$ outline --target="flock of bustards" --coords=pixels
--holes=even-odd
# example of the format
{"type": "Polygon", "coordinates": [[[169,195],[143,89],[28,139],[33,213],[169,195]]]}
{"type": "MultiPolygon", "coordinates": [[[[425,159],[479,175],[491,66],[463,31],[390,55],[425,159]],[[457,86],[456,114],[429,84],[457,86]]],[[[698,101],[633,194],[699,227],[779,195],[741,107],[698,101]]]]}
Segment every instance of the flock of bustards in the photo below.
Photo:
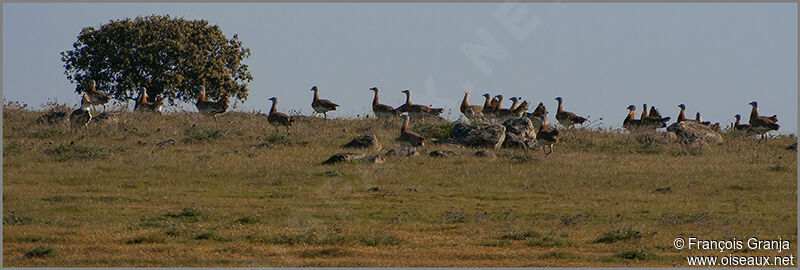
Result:
{"type": "MultiPolygon", "coordinates": [[[[487,93],[481,95],[485,98],[483,106],[469,104],[470,92],[466,90],[459,110],[467,119],[476,120],[501,121],[514,118],[526,117],[539,124],[536,141],[552,152],[552,145],[558,142],[558,129],[548,127],[546,119],[548,112],[541,101],[533,112],[528,112],[528,102],[519,97],[511,97],[512,105],[507,108],[502,107],[503,95],[492,96],[487,93]]],[[[409,129],[410,117],[438,116],[445,110],[441,108],[411,103],[411,90],[400,91],[406,95],[406,102],[396,108],[379,102],[380,88],[373,87],[368,90],[375,92],[371,109],[377,118],[386,118],[400,116],[404,119],[399,140],[413,146],[423,146],[426,140],[423,136],[409,129]]],[[[763,140],[768,132],[779,129],[777,115],[767,116],[759,115],[757,101],[749,103],[752,107],[748,124],[739,123],[741,116],[736,113],[731,129],[743,131],[750,135],[760,134],[763,140]]],[[[627,106],[629,113],[623,121],[623,127],[629,130],[656,129],[665,127],[671,117],[663,117],[655,107],[644,104],[640,118],[636,120],[636,105],[627,106]]],[[[73,111],[69,118],[72,126],[83,126],[87,127],[92,118],[90,107],[96,105],[105,105],[110,99],[106,94],[96,89],[95,81],[91,80],[91,86],[83,92],[80,108],[73,111]]],[[[207,100],[205,86],[199,86],[196,107],[201,114],[212,116],[227,112],[229,106],[229,94],[225,93],[216,101],[207,100]]],[[[555,117],[559,124],[567,128],[585,123],[588,119],[563,109],[564,98],[556,97],[558,108],[555,117]]],[[[148,101],[147,90],[143,88],[134,106],[134,111],[161,113],[164,99],[159,96],[153,101],[148,101]]],[[[284,126],[288,132],[294,121],[293,117],[277,111],[278,98],[271,97],[272,104],[268,116],[268,122],[278,130],[278,126],[284,126]]],[[[327,120],[327,112],[336,110],[339,105],[327,99],[320,99],[318,86],[314,86],[310,90],[314,92],[311,106],[315,113],[322,113],[327,120]]],[[[694,120],[686,118],[686,105],[679,104],[680,111],[676,122],[695,122],[709,127],[714,130],[720,130],[720,124],[703,121],[698,111],[694,120]]]]}

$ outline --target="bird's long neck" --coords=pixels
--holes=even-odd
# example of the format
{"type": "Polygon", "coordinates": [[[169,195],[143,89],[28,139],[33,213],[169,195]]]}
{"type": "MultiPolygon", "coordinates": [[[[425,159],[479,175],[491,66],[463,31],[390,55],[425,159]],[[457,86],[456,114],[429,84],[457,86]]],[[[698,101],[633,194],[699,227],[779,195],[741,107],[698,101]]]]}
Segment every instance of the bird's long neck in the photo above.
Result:
{"type": "Polygon", "coordinates": [[[757,118],[759,114],[758,110],[757,105],[753,104],[751,104],[753,108],[752,108],[750,116],[751,119],[757,118]]]}
{"type": "Polygon", "coordinates": [[[378,96],[379,94],[377,90],[376,90],[374,95],[374,99],[373,100],[372,105],[375,106],[378,104],[379,104],[379,96],[378,96]]]}
{"type": "Polygon", "coordinates": [[[518,100],[514,99],[516,100],[513,100],[512,107],[511,105],[510,110],[512,110],[512,111],[516,109],[517,108],[518,100]]]}
{"type": "Polygon", "coordinates": [[[315,101],[319,100],[318,93],[318,91],[316,90],[314,90],[314,94],[313,99],[315,101]]]}
{"type": "Polygon", "coordinates": [[[410,118],[406,117],[404,119],[403,125],[401,129],[401,132],[405,132],[409,130],[409,119],[410,118]]]}
{"type": "Polygon", "coordinates": [[[735,116],[735,120],[736,119],[734,124],[734,128],[735,127],[740,125],[740,116],[736,115],[738,116],[735,116]]]}
{"type": "Polygon", "coordinates": [[[500,110],[502,109],[502,105],[503,97],[498,97],[498,101],[497,105],[496,110],[500,110]]]}
{"type": "Polygon", "coordinates": [[[490,96],[485,96],[485,100],[484,107],[487,108],[485,107],[490,107],[490,96]]]}
{"type": "Polygon", "coordinates": [[[696,113],[696,118],[695,120],[699,122],[702,122],[702,118],[699,112],[696,113]]]}
{"type": "Polygon", "coordinates": [[[462,101],[461,105],[462,109],[464,107],[468,107],[469,105],[468,101],[469,97],[469,94],[467,93],[466,92],[462,101]]]}
{"type": "Polygon", "coordinates": [[[198,101],[206,101],[206,93],[204,89],[202,91],[201,89],[200,98],[199,96],[198,101]]]}
{"type": "Polygon", "coordinates": [[[146,89],[143,89],[141,94],[140,95],[141,97],[140,102],[145,103],[147,102],[147,94],[146,89]]]}
{"type": "Polygon", "coordinates": [[[631,109],[633,110],[630,110],[628,117],[628,120],[635,120],[635,109],[631,109]]]}
{"type": "Polygon", "coordinates": [[[558,104],[557,113],[561,113],[563,110],[563,102],[560,98],[558,101],[558,104]]]}
{"type": "Polygon", "coordinates": [[[270,114],[272,114],[278,111],[276,109],[277,100],[272,100],[272,105],[270,110],[270,114]]]}
{"type": "Polygon", "coordinates": [[[641,115],[641,118],[646,118],[648,117],[647,104],[643,104],[643,111],[641,115]]]}
{"type": "Polygon", "coordinates": [[[410,96],[411,95],[410,92],[405,92],[406,96],[407,94],[406,103],[407,105],[411,105],[410,96]]]}
{"type": "Polygon", "coordinates": [[[686,109],[682,108],[681,109],[678,116],[677,122],[681,122],[685,120],[686,120],[685,114],[685,110],[686,109]]]}

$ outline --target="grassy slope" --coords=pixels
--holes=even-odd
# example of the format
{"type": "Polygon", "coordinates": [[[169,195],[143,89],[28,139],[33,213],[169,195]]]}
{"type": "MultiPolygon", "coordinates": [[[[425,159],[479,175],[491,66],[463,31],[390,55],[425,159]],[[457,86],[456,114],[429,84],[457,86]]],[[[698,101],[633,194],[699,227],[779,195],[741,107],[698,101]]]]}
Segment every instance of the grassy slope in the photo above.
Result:
{"type": "MultiPolygon", "coordinates": [[[[319,165],[332,154],[347,151],[338,146],[365,132],[375,133],[383,145],[382,154],[395,145],[400,121],[299,119],[289,136],[276,135],[264,116],[236,113],[221,116],[217,122],[192,113],[158,116],[124,113],[118,123],[94,123],[89,131],[70,133],[66,127],[31,124],[40,113],[4,108],[3,135],[4,266],[507,266],[685,266],[685,255],[726,255],[718,252],[678,251],[671,246],[676,236],[712,239],[781,236],[792,241],[792,254],[796,254],[796,153],[783,149],[797,139],[783,136],[759,147],[751,139],[726,136],[726,144],[698,150],[673,145],[646,147],[627,134],[580,130],[565,131],[553,154],[545,157],[540,151],[498,150],[495,161],[472,157],[473,150],[430,145],[426,150],[449,149],[463,154],[460,158],[440,159],[424,156],[402,159],[390,158],[383,164],[355,164],[319,165]],[[156,143],[172,138],[178,144],[160,149],[156,143]],[[253,147],[266,142],[274,143],[274,148],[253,147]],[[671,191],[653,191],[668,186],[671,191]]],[[[779,255],[774,251],[748,251],[747,255],[779,255]]]]}

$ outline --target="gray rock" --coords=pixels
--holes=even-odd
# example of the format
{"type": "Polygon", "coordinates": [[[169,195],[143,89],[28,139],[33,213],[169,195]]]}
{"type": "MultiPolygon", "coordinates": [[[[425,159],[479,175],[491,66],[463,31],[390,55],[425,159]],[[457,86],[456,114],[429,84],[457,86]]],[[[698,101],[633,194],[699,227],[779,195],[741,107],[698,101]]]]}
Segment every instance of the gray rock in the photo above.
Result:
{"type": "Polygon", "coordinates": [[[532,120],[526,117],[522,117],[518,118],[507,119],[503,124],[506,129],[506,138],[503,143],[503,148],[523,148],[521,149],[532,148],[536,143],[536,134],[538,131],[532,120]]]}
{"type": "Polygon", "coordinates": [[[506,135],[506,129],[503,125],[483,123],[485,124],[472,125],[464,123],[457,123],[454,127],[451,136],[454,142],[469,147],[479,147],[492,148],[496,149],[500,147],[505,139],[506,135]]]}
{"type": "Polygon", "coordinates": [[[341,162],[347,162],[355,160],[364,157],[364,154],[358,153],[339,153],[332,156],[327,160],[322,163],[325,164],[333,164],[341,162]]]}
{"type": "Polygon", "coordinates": [[[366,134],[362,136],[355,138],[348,143],[342,146],[348,148],[364,149],[381,150],[382,146],[377,139],[376,135],[370,134],[366,134]]]}
{"type": "Polygon", "coordinates": [[[636,139],[638,142],[649,145],[664,145],[672,143],[677,139],[677,135],[672,132],[659,132],[652,130],[643,131],[635,133],[636,139]]]}
{"type": "Polygon", "coordinates": [[[52,111],[50,112],[42,115],[34,122],[39,123],[55,124],[58,123],[65,122],[67,118],[68,113],[66,112],[56,111],[52,111]]]}
{"type": "Polygon", "coordinates": [[[490,151],[484,150],[480,150],[476,152],[473,154],[477,157],[488,158],[496,158],[496,154],[490,151]]]}
{"type": "Polygon", "coordinates": [[[405,145],[400,147],[394,148],[390,150],[386,153],[386,156],[405,157],[418,155],[418,154],[415,147],[407,146],[409,145],[405,145]]]}
{"type": "Polygon", "coordinates": [[[375,154],[377,155],[372,155],[359,159],[360,160],[365,163],[375,164],[379,164],[384,163],[385,159],[384,156],[375,154]]]}
{"type": "Polygon", "coordinates": [[[696,145],[719,144],[723,142],[722,136],[709,127],[696,122],[684,121],[679,123],[675,123],[667,127],[667,131],[675,134],[682,144],[691,145],[696,145]]]}
{"type": "Polygon", "coordinates": [[[459,156],[459,154],[453,151],[447,150],[435,150],[437,151],[433,151],[428,154],[432,157],[455,157],[459,156]]]}

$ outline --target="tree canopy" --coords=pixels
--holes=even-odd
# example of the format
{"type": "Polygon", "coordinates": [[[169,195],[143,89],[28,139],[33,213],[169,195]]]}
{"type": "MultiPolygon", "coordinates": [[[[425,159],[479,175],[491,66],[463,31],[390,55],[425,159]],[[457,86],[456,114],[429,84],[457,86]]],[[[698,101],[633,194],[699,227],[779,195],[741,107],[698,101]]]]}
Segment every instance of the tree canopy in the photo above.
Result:
{"type": "Polygon", "coordinates": [[[198,86],[202,85],[206,87],[208,97],[215,98],[221,96],[224,91],[241,100],[246,100],[248,93],[248,84],[253,78],[243,60],[250,56],[250,50],[243,47],[236,34],[230,40],[223,34],[219,26],[210,24],[205,20],[189,20],[167,16],[152,15],[133,19],[112,20],[96,29],[92,27],[83,28],[73,45],[73,49],[61,53],[67,79],[77,85],[75,92],[81,92],[91,85],[91,81],[96,80],[97,88],[117,100],[133,99],[137,97],[142,87],[146,87],[149,96],[163,95],[165,99],[172,104],[179,100],[189,102],[196,97],[199,91],[198,86]]]}

